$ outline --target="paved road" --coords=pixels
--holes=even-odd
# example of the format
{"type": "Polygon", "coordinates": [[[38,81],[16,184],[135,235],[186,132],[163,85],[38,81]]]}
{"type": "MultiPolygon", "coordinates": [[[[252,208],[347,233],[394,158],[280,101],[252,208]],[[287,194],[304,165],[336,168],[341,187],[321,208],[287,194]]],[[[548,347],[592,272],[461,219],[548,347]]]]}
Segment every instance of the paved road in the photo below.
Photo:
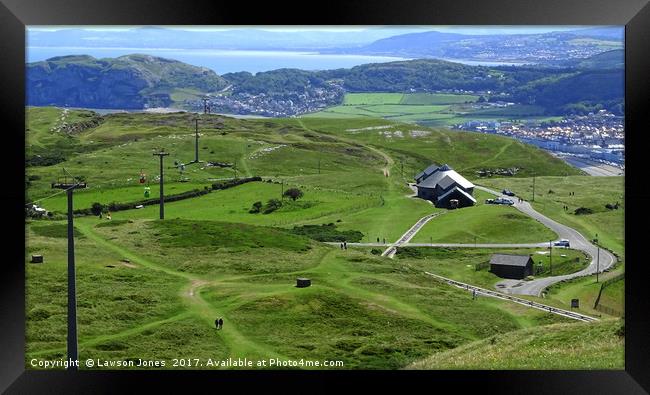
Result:
{"type": "Polygon", "coordinates": [[[444,212],[435,212],[437,213],[430,214],[424,217],[417,221],[415,225],[414,225],[393,244],[380,255],[393,258],[396,252],[397,247],[402,245],[412,239],[412,238],[427,222],[436,217],[442,214],[444,212]]]}
{"type": "MultiPolygon", "coordinates": [[[[398,245],[404,247],[447,247],[470,248],[537,248],[548,247],[548,242],[536,243],[529,243],[509,244],[505,243],[497,244],[485,244],[477,243],[479,244],[469,243],[411,243],[405,242],[398,245]]],[[[375,242],[364,243],[348,242],[346,245],[356,247],[390,247],[398,243],[373,243],[375,242]]],[[[326,242],[326,244],[333,245],[340,245],[340,242],[326,242]]]]}
{"type": "Polygon", "coordinates": [[[589,275],[595,274],[597,270],[601,272],[610,267],[616,262],[616,257],[608,251],[600,248],[600,261],[597,263],[598,247],[589,242],[585,237],[575,230],[565,225],[559,223],[545,216],[534,210],[530,204],[526,201],[520,202],[515,198],[511,198],[493,190],[480,186],[476,186],[476,188],[501,197],[508,198],[515,201],[514,207],[543,224],[558,234],[560,238],[569,240],[571,248],[583,251],[591,256],[592,260],[588,267],[575,273],[559,276],[554,276],[536,279],[531,281],[509,280],[504,280],[496,284],[503,292],[517,294],[540,296],[543,290],[552,285],[561,281],[589,275]]]}
{"type": "Polygon", "coordinates": [[[556,155],[561,159],[571,165],[580,169],[584,171],[588,174],[592,176],[619,176],[624,175],[624,170],[620,168],[614,166],[583,158],[576,157],[570,156],[564,156],[556,155]]]}

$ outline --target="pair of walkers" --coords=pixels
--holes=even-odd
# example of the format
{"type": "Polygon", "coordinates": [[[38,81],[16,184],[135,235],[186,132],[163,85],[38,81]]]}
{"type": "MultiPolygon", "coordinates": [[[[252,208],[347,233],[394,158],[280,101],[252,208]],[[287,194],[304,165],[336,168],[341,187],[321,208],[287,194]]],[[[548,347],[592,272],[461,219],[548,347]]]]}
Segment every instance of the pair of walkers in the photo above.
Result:
{"type": "Polygon", "coordinates": [[[215,326],[217,330],[218,330],[222,329],[223,323],[223,318],[219,318],[215,320],[215,326]]]}

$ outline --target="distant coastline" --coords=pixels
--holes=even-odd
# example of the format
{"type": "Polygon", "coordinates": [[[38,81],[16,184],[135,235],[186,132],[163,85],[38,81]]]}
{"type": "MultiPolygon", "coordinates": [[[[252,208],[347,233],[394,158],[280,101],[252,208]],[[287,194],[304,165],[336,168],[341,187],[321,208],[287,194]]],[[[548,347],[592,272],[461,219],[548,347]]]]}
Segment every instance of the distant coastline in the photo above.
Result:
{"type": "MultiPolygon", "coordinates": [[[[142,109],[106,109],[94,108],[72,107],[50,106],[28,106],[31,107],[49,107],[66,108],[70,110],[86,110],[95,112],[100,115],[120,113],[149,113],[162,114],[180,112],[185,112],[198,113],[200,112],[186,110],[177,108],[161,107],[142,109]]],[[[252,119],[265,119],[269,117],[258,115],[235,114],[223,113],[213,113],[211,114],[225,116],[234,118],[243,119],[249,118],[252,119]]]]}

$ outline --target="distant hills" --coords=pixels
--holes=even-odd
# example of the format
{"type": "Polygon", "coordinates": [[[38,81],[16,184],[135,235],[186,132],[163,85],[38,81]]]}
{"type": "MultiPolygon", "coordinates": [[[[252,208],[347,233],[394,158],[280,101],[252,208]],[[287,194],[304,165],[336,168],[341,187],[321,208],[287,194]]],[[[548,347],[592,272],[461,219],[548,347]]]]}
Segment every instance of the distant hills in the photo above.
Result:
{"type": "Polygon", "coordinates": [[[173,95],[197,92],[215,92],[224,88],[227,84],[225,80],[210,69],[193,66],[178,61],[146,55],[133,54],[116,58],[98,59],[84,55],[75,55],[52,58],[44,61],[27,64],[27,102],[31,105],[52,105],[76,107],[134,109],[148,107],[169,106],[174,102],[173,95]]]}
{"type": "Polygon", "coordinates": [[[469,35],[431,31],[398,35],[384,38],[363,46],[328,50],[330,52],[421,58],[431,58],[454,59],[472,61],[546,64],[568,59],[580,59],[589,57],[606,51],[623,48],[623,29],[615,27],[604,27],[568,31],[531,34],[491,35],[469,35]]]}
{"type": "Polygon", "coordinates": [[[565,67],[575,67],[581,69],[603,70],[610,69],[624,69],[625,55],[623,48],[600,53],[585,59],[572,59],[558,64],[565,67]]]}
{"type": "Polygon", "coordinates": [[[198,102],[203,95],[217,93],[227,88],[227,94],[243,103],[257,100],[257,106],[272,106],[295,105],[309,112],[310,108],[334,105],[333,101],[342,100],[341,92],[403,92],[470,91],[484,95],[486,100],[500,100],[542,106],[548,115],[586,112],[603,107],[621,115],[624,92],[624,74],[621,68],[621,50],[607,52],[585,59],[551,67],[531,66],[474,66],[433,59],[425,59],[361,65],[347,69],[312,71],[293,69],[281,69],[253,74],[246,72],[230,73],[220,76],[210,70],[167,59],[145,55],[129,55],[116,58],[96,59],[89,56],[68,56],[27,64],[28,95],[26,104],[82,107],[135,109],[198,102]],[[255,98],[265,96],[263,102],[255,98]]]}

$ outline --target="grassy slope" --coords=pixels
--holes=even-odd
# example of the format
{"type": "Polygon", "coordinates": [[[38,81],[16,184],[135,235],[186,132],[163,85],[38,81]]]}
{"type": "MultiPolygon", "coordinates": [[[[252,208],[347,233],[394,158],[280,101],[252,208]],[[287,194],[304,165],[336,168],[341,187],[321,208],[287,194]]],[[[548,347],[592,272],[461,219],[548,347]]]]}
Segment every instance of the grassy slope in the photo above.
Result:
{"type": "MultiPolygon", "coordinates": [[[[616,177],[568,176],[570,177],[535,177],[535,200],[532,204],[535,209],[547,216],[576,229],[589,239],[593,239],[598,232],[600,244],[614,251],[624,257],[624,238],[623,231],[625,206],[623,191],[624,177],[616,177]],[[579,207],[591,208],[595,213],[587,215],[575,215],[574,210],[579,207]],[[609,210],[604,207],[608,203],[613,204],[618,201],[621,205],[618,210],[609,210]],[[565,204],[570,208],[566,213],[562,208],[565,204]],[[571,197],[568,192],[576,192],[571,197]]],[[[504,188],[510,189],[528,201],[532,201],[532,179],[503,178],[499,179],[487,179],[476,182],[500,190],[504,188]]]]}
{"type": "Polygon", "coordinates": [[[544,174],[565,175],[580,174],[580,171],[570,166],[546,152],[521,143],[510,138],[476,133],[429,129],[418,126],[411,126],[379,120],[339,120],[306,118],[301,120],[307,127],[376,147],[383,150],[395,159],[396,165],[393,171],[400,171],[399,160],[404,158],[404,173],[408,179],[432,163],[447,163],[458,172],[471,179],[476,177],[475,172],[483,168],[508,167],[520,167],[518,178],[534,174],[544,174]],[[392,127],[383,129],[363,129],[364,125],[368,128],[377,126],[392,127]],[[431,132],[423,135],[417,131],[431,132]],[[395,135],[395,131],[401,131],[395,135]]]}
{"type": "MultiPolygon", "coordinates": [[[[405,269],[391,260],[381,260],[351,249],[344,253],[312,243],[307,251],[290,251],[280,248],[254,248],[231,240],[227,246],[161,246],[164,233],[138,218],[156,218],[156,207],[116,213],[114,218],[135,218],[134,223],[114,222],[115,226],[96,227],[97,218],[80,218],[75,223],[85,237],[78,241],[79,282],[98,284],[107,291],[123,282],[138,294],[150,295],[155,307],[147,310],[133,297],[134,312],[121,316],[123,304],[105,304],[95,311],[93,301],[103,299],[88,293],[84,300],[93,323],[80,339],[82,354],[128,356],[132,349],[145,356],[176,345],[204,355],[199,349],[216,351],[217,355],[301,356],[294,344],[268,338],[264,316],[254,307],[276,295],[291,313],[306,305],[322,314],[315,300],[324,300],[325,313],[346,322],[369,328],[370,334],[337,333],[330,338],[343,341],[337,345],[298,330],[301,316],[277,310],[282,327],[304,345],[306,335],[323,356],[335,348],[348,355],[347,366],[397,367],[433,352],[479,338],[499,332],[550,322],[533,311],[513,309],[510,305],[485,299],[475,304],[468,295],[445,288],[405,269]],[[291,286],[297,275],[309,275],[316,286],[301,295],[291,286]],[[216,334],[209,329],[216,315],[226,314],[229,330],[216,334]],[[399,316],[401,328],[385,331],[385,322],[399,316]],[[118,263],[123,257],[131,259],[137,270],[118,263]],[[431,330],[439,341],[417,336],[431,330]],[[192,340],[182,338],[187,330],[196,333],[192,340]],[[380,355],[396,353],[382,365],[380,355]],[[175,297],[158,310],[157,302],[175,297]],[[459,305],[468,316],[457,315],[459,305]],[[135,276],[125,269],[142,271],[135,276]]],[[[345,131],[349,129],[387,125],[386,120],[235,120],[212,116],[205,118],[201,146],[216,153],[209,159],[226,161],[233,156],[240,174],[269,176],[306,189],[304,203],[318,202],[310,207],[289,207],[265,217],[244,212],[258,196],[275,196],[279,184],[251,184],[167,205],[167,218],[223,219],[238,222],[257,222],[290,224],[336,222],[343,229],[362,229],[372,241],[376,236],[398,237],[420,217],[435,210],[425,202],[404,197],[412,192],[405,185],[409,173],[433,160],[441,162],[454,158],[453,166],[470,177],[470,168],[487,164],[495,166],[513,160],[556,175],[569,168],[560,162],[546,163],[547,156],[534,148],[513,146],[505,139],[493,138],[479,141],[469,134],[431,131],[425,138],[390,139],[371,133],[345,131]],[[400,158],[405,160],[405,178],[401,174],[400,158]],[[321,157],[321,174],[317,169],[317,156],[321,157]],[[285,143],[286,147],[263,152],[285,143]],[[384,167],[391,173],[385,178],[384,167]]],[[[180,159],[192,156],[191,114],[121,114],[110,117],[98,128],[74,137],[95,149],[77,155],[62,165],[28,170],[42,176],[30,190],[30,197],[49,194],[49,181],[65,167],[87,176],[91,186],[101,184],[117,196],[140,195],[133,184],[142,167],[149,174],[156,174],[156,160],[150,156],[151,149],[164,146],[180,159]],[[188,128],[185,138],[178,132],[188,128]]],[[[46,316],[47,324],[32,322],[33,333],[27,340],[46,355],[61,354],[64,301],[62,297],[65,239],[29,232],[29,252],[45,252],[46,265],[29,265],[28,307],[56,309],[59,313],[35,312],[34,319],[46,316]]],[[[196,169],[189,177],[200,187],[208,178],[233,175],[232,170],[196,169]]],[[[192,234],[191,230],[173,229],[174,234],[192,234]]],[[[304,327],[320,330],[320,324],[311,322],[304,327]]],[[[90,189],[87,201],[92,201],[95,190],[90,189]]]]}
{"type": "Polygon", "coordinates": [[[448,212],[426,224],[410,242],[419,243],[431,242],[438,243],[528,243],[542,242],[557,238],[554,232],[511,207],[485,204],[484,200],[493,196],[477,189],[474,194],[478,204],[474,206],[448,212]]]}
{"type": "Polygon", "coordinates": [[[622,369],[624,365],[623,338],[616,334],[622,324],[617,320],[610,320],[597,323],[572,323],[525,329],[475,342],[450,351],[439,353],[409,366],[410,369],[542,369],[622,369]]]}
{"type": "MultiPolygon", "coordinates": [[[[436,351],[448,349],[473,340],[523,327],[547,323],[543,313],[530,310],[513,310],[509,304],[487,300],[472,301],[470,296],[432,281],[418,271],[396,267],[393,260],[376,258],[368,253],[343,251],[313,243],[307,239],[267,228],[205,221],[112,222],[112,226],[99,226],[90,218],[83,218],[76,221],[83,236],[77,243],[80,357],[84,358],[173,358],[180,348],[193,357],[221,358],[231,356],[342,359],[346,368],[398,368],[436,351]],[[308,289],[293,288],[295,276],[309,276],[315,285],[308,289]],[[225,316],[225,331],[215,333],[211,327],[215,316],[225,316]],[[191,232],[201,236],[183,239],[176,236],[191,232]],[[268,331],[269,321],[279,330],[268,331]],[[124,257],[130,259],[128,266],[120,261],[124,257]]],[[[61,289],[65,273],[64,238],[30,234],[30,251],[44,253],[46,264],[28,266],[28,357],[59,357],[65,352],[65,297],[61,289]]]]}

